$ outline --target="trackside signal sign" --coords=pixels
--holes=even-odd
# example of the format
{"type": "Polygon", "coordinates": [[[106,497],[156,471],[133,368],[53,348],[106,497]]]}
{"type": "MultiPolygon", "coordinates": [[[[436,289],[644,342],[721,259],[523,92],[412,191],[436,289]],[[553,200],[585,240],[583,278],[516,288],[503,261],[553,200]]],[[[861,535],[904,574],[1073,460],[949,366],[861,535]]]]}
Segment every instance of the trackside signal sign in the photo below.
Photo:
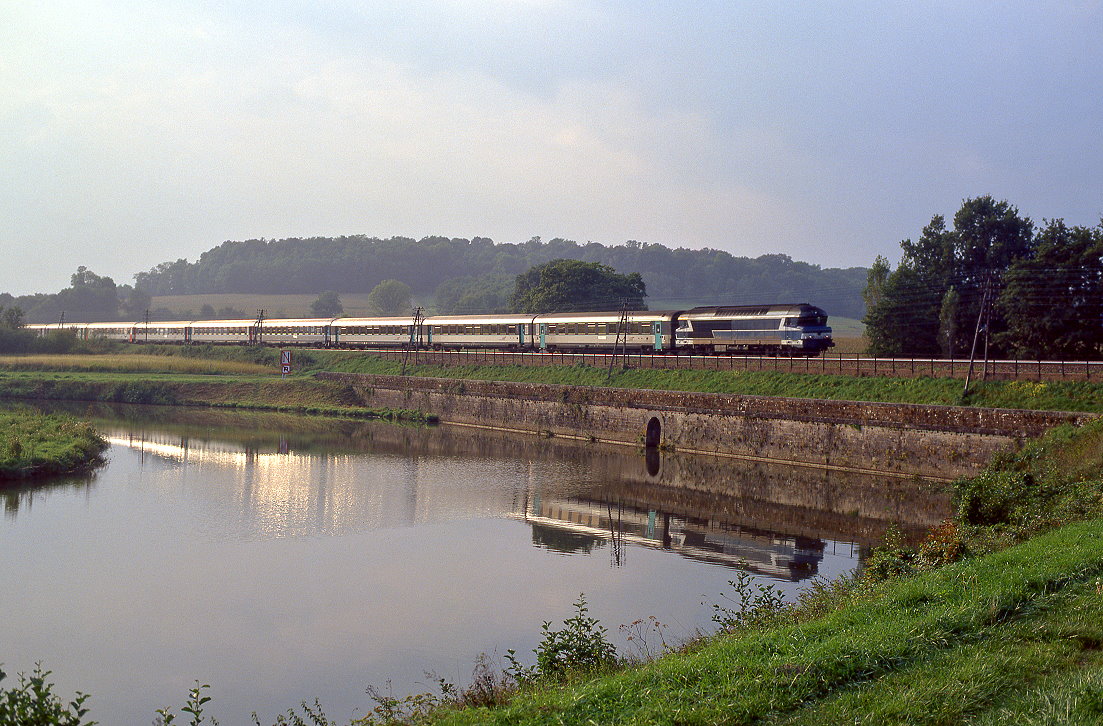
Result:
{"type": "Polygon", "coordinates": [[[292,351],[288,350],[281,350],[280,355],[281,375],[287,375],[291,372],[292,356],[292,351]]]}

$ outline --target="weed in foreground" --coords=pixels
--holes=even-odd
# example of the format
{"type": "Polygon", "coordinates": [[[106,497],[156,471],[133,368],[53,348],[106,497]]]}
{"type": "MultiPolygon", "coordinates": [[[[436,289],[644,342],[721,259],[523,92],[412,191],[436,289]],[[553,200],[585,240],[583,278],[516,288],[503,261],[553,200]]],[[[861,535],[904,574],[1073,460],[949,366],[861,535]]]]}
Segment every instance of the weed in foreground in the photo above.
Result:
{"type": "Polygon", "coordinates": [[[637,662],[649,661],[674,651],[676,647],[667,641],[666,634],[667,626],[652,615],[645,619],[637,619],[630,623],[621,625],[620,630],[628,643],[635,651],[631,660],[637,662]]]}
{"type": "MultiPolygon", "coordinates": [[[[67,704],[53,692],[53,685],[49,680],[52,671],[43,670],[39,662],[30,676],[22,673],[18,674],[18,685],[9,689],[0,689],[0,726],[95,726],[96,722],[84,720],[89,710],[84,705],[90,695],[77,692],[73,699],[67,704]]],[[[7,676],[0,669],[0,682],[7,676]]]]}
{"type": "Polygon", "coordinates": [[[735,579],[728,583],[734,590],[734,597],[723,593],[723,598],[736,606],[732,607],[717,603],[711,605],[714,611],[712,619],[719,627],[721,632],[731,633],[774,622],[793,606],[785,603],[783,593],[772,584],[756,584],[753,577],[744,570],[739,570],[735,579]]]}
{"type": "Polygon", "coordinates": [[[522,686],[545,680],[560,680],[569,674],[591,673],[610,668],[617,663],[616,647],[606,638],[607,629],[588,614],[588,608],[584,594],[580,594],[579,598],[574,604],[577,613],[564,621],[562,630],[552,630],[550,621],[545,621],[542,626],[543,638],[535,650],[536,665],[527,667],[522,665],[516,657],[516,652],[510,648],[505,657],[510,664],[505,673],[522,686]]]}

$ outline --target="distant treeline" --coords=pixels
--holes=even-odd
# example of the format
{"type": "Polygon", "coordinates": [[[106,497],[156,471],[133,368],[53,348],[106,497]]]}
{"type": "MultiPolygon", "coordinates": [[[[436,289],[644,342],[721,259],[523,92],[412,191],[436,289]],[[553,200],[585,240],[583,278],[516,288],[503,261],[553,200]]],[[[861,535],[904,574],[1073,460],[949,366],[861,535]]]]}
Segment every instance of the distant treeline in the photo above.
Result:
{"type": "Polygon", "coordinates": [[[368,292],[385,279],[407,282],[415,295],[435,297],[439,313],[473,313],[502,311],[512,293],[516,275],[555,259],[566,258],[606,264],[621,273],[641,273],[650,299],[676,299],[700,304],[741,303],[812,302],[834,315],[858,318],[864,314],[862,291],[866,282],[866,268],[823,268],[776,253],[751,259],[712,249],[695,250],[631,241],[617,247],[555,239],[545,242],[538,237],[521,244],[497,243],[487,238],[381,238],[350,236],[334,238],[228,241],[202,254],[196,263],[181,259],[135,275],[135,289],[155,296],[215,293],[316,294],[327,289],[351,293],[368,292]]]}

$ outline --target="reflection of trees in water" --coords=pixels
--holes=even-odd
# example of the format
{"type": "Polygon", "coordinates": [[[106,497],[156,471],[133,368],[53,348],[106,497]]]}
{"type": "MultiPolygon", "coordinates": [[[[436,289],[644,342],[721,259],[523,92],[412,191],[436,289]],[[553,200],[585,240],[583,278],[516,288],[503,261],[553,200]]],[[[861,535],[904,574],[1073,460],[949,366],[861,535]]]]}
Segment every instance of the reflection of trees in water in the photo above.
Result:
{"type": "Polygon", "coordinates": [[[77,477],[60,477],[32,482],[22,482],[12,485],[7,484],[0,486],[0,498],[6,518],[14,520],[20,511],[29,509],[33,504],[35,500],[44,500],[54,493],[66,491],[90,489],[96,477],[95,472],[86,475],[77,477]]]}
{"type": "Polygon", "coordinates": [[[532,532],[532,542],[535,546],[567,554],[589,554],[595,549],[605,546],[605,540],[597,537],[570,532],[559,528],[531,522],[532,532]]]}

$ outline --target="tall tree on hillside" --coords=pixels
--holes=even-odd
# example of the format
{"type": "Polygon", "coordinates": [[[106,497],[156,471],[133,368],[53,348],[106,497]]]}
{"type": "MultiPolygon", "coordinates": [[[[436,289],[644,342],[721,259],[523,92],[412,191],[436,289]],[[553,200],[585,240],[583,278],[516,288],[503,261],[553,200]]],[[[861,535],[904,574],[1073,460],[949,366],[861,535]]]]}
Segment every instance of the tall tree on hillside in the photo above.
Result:
{"type": "Polygon", "coordinates": [[[13,330],[23,327],[24,323],[24,312],[19,306],[12,306],[6,307],[0,306],[0,327],[13,330]]]}
{"type": "Polygon", "coordinates": [[[329,290],[322,292],[316,300],[311,305],[311,312],[314,317],[337,317],[343,313],[343,306],[336,291],[329,290]]]}
{"type": "Polygon", "coordinates": [[[71,277],[71,286],[60,291],[53,302],[57,310],[65,312],[67,321],[87,321],[112,320],[116,318],[119,306],[119,302],[116,285],[112,278],[98,275],[81,265],[71,277]]]}
{"type": "Polygon", "coordinates": [[[121,302],[122,309],[128,317],[137,320],[144,319],[145,314],[149,311],[151,307],[152,299],[148,292],[140,289],[131,288],[127,285],[117,287],[121,297],[125,296],[121,302]]]}
{"type": "Polygon", "coordinates": [[[622,275],[606,265],[567,259],[559,259],[532,268],[516,277],[514,293],[510,303],[516,312],[530,313],[618,310],[627,302],[629,309],[637,310],[646,309],[643,299],[647,293],[642,277],[637,273],[622,275]]]}
{"type": "Polygon", "coordinates": [[[398,280],[389,279],[381,282],[372,289],[367,298],[367,303],[378,315],[400,315],[410,312],[412,293],[410,287],[405,283],[398,280]]]}
{"type": "Polygon", "coordinates": [[[1032,358],[1097,359],[1103,355],[1103,221],[1097,228],[1069,227],[1061,220],[1055,220],[1039,231],[1033,256],[1016,260],[1009,269],[997,305],[1007,323],[1003,341],[1016,355],[1032,358]]]}

